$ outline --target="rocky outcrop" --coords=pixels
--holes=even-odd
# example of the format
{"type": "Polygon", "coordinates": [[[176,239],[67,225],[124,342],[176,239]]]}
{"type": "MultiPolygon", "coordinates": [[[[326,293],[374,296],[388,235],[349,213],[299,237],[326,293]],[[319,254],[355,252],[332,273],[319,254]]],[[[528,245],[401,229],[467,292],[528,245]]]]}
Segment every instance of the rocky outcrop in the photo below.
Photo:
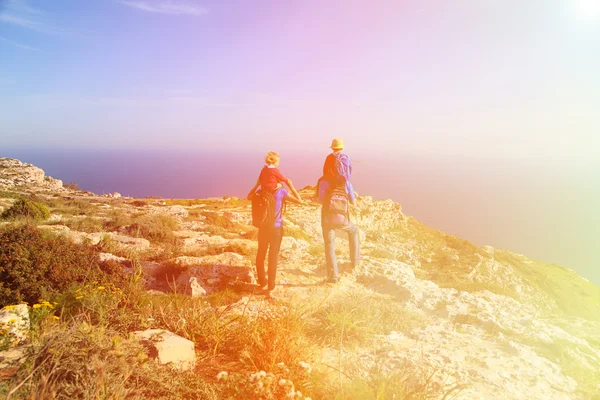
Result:
{"type": "Polygon", "coordinates": [[[171,364],[173,367],[182,371],[192,370],[196,364],[195,346],[193,342],[168,331],[160,329],[150,329],[143,331],[137,331],[133,333],[135,337],[148,347],[150,357],[155,359],[161,364],[171,364]]]}
{"type": "Polygon", "coordinates": [[[139,252],[149,249],[151,245],[147,239],[133,237],[113,232],[102,232],[88,233],[72,230],[68,227],[63,225],[41,225],[37,228],[49,231],[55,234],[65,236],[75,243],[84,244],[96,245],[103,241],[107,241],[109,242],[120,250],[139,252]]]}
{"type": "Polygon", "coordinates": [[[2,339],[8,339],[9,345],[14,346],[26,340],[29,334],[30,322],[29,312],[26,304],[20,304],[16,305],[9,305],[0,310],[0,328],[4,337],[2,339]]]}
{"type": "Polygon", "coordinates": [[[221,254],[199,257],[180,256],[170,261],[171,263],[185,269],[180,275],[176,282],[179,287],[188,292],[190,291],[190,280],[195,277],[198,284],[202,286],[207,293],[212,292],[231,284],[240,283],[253,283],[254,277],[250,261],[247,257],[231,252],[226,252],[221,254]]]}
{"type": "Polygon", "coordinates": [[[62,189],[63,185],[62,181],[46,176],[43,170],[31,164],[25,163],[15,159],[9,158],[0,158],[0,187],[8,188],[34,186],[42,188],[57,190],[62,189]]]}

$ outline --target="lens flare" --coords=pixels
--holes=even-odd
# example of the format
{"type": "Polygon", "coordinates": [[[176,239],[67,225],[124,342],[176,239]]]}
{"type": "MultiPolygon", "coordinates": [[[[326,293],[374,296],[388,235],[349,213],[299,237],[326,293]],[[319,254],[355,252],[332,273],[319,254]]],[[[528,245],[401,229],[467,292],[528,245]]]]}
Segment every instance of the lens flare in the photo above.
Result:
{"type": "Polygon", "coordinates": [[[600,0],[576,0],[574,3],[576,15],[579,20],[590,21],[600,21],[600,0]]]}

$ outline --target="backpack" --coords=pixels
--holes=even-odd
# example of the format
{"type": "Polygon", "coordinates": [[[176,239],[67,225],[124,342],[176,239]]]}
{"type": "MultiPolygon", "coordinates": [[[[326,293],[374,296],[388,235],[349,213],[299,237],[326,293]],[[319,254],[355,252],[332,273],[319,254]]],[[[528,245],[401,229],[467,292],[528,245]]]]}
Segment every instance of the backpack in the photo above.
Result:
{"type": "Polygon", "coordinates": [[[337,153],[339,154],[335,154],[335,166],[334,170],[336,177],[339,182],[345,182],[350,180],[351,172],[352,169],[350,160],[347,155],[342,153],[337,153]]]}
{"type": "Polygon", "coordinates": [[[349,204],[348,197],[343,186],[341,187],[337,187],[331,190],[328,200],[325,204],[326,208],[324,215],[324,222],[335,227],[342,227],[348,225],[349,221],[349,204]]]}
{"type": "Polygon", "coordinates": [[[330,181],[324,176],[319,179],[317,183],[316,188],[315,198],[316,198],[318,203],[323,205],[326,202],[328,194],[329,194],[331,185],[330,181]]]}
{"type": "Polygon", "coordinates": [[[252,225],[258,228],[265,228],[274,227],[275,219],[275,198],[272,192],[265,190],[259,190],[252,196],[252,225]]]}

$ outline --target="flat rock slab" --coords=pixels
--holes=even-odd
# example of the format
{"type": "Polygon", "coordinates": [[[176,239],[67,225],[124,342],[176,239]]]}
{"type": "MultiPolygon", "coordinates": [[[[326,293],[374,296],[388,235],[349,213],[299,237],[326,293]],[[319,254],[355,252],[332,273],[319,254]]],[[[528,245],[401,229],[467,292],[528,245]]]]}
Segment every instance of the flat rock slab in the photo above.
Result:
{"type": "Polygon", "coordinates": [[[6,330],[5,335],[11,336],[11,342],[17,344],[27,339],[28,333],[29,335],[30,323],[29,312],[26,304],[19,304],[17,305],[9,305],[0,310],[0,329],[6,330]]]}
{"type": "Polygon", "coordinates": [[[136,338],[143,343],[147,344],[150,350],[150,357],[157,359],[160,364],[172,364],[173,367],[183,371],[191,370],[195,367],[196,361],[195,347],[193,342],[177,335],[169,331],[161,329],[150,329],[143,331],[137,331],[133,333],[136,338]]]}
{"type": "Polygon", "coordinates": [[[178,286],[191,290],[190,285],[190,279],[193,277],[197,278],[197,282],[208,292],[212,292],[229,283],[237,282],[246,283],[253,283],[253,277],[250,259],[239,254],[230,252],[226,252],[221,254],[198,257],[181,256],[171,260],[172,263],[184,267],[188,267],[185,271],[181,273],[176,282],[178,286]]]}

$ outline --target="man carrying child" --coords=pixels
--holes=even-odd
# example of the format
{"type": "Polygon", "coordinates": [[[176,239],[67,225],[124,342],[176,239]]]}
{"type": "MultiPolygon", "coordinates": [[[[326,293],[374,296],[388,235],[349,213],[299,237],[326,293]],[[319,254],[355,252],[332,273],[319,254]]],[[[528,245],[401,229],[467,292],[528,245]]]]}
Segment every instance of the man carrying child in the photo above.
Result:
{"type": "Polygon", "coordinates": [[[323,168],[323,179],[327,186],[327,196],[322,200],[321,219],[322,230],[324,239],[327,270],[327,283],[334,283],[338,282],[338,268],[335,250],[336,229],[347,233],[349,242],[350,258],[353,270],[360,262],[360,249],[358,229],[350,220],[348,203],[354,204],[356,197],[352,186],[349,180],[352,168],[349,157],[342,152],[344,147],[343,139],[333,139],[331,148],[333,152],[326,158],[323,168]]]}

